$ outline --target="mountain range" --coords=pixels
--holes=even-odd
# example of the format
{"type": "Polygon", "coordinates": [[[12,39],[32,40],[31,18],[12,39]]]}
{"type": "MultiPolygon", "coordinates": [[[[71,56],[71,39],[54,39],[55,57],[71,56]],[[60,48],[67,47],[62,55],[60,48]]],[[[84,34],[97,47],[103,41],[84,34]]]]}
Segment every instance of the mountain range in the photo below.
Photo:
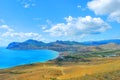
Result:
{"type": "Polygon", "coordinates": [[[58,41],[47,43],[43,43],[45,42],[30,39],[28,40],[27,40],[23,42],[14,42],[10,43],[7,47],[7,49],[22,50],[28,50],[32,49],[33,50],[46,49],[58,51],[60,52],[65,51],[82,51],[82,52],[86,51],[84,52],[89,51],[96,50],[105,49],[109,49],[113,48],[115,49],[117,48],[115,47],[120,48],[120,39],[105,40],[97,41],[80,42],[72,41],[62,41],[56,40],[58,41]]]}

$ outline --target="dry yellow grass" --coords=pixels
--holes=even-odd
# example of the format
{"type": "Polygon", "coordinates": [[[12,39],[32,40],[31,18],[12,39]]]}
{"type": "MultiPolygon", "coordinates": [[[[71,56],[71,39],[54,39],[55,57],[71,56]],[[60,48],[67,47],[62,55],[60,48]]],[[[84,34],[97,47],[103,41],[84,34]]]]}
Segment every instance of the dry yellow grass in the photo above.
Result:
{"type": "Polygon", "coordinates": [[[91,75],[96,73],[100,73],[113,71],[120,70],[120,60],[116,60],[118,61],[113,61],[110,63],[95,65],[80,65],[67,67],[64,69],[64,73],[66,73],[58,78],[61,80],[62,79],[68,79],[77,77],[81,77],[87,75],[91,75]]]}
{"type": "Polygon", "coordinates": [[[39,63],[34,65],[30,65],[17,67],[10,69],[0,70],[0,80],[67,80],[79,77],[79,78],[84,76],[87,75],[91,75],[99,73],[109,72],[113,71],[120,70],[120,57],[115,57],[117,58],[113,58],[97,59],[90,59],[93,61],[89,63],[81,63],[83,62],[77,63],[70,63],[69,65],[65,64],[62,66],[58,66],[52,62],[46,63],[39,63]]]}

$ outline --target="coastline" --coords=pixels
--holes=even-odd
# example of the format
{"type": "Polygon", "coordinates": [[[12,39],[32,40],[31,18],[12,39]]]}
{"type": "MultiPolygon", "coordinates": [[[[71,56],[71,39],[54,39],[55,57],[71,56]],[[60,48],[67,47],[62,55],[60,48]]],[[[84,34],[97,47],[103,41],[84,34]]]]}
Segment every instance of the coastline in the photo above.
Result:
{"type": "MultiPolygon", "coordinates": [[[[25,65],[13,67],[14,68],[4,69],[0,70],[0,80],[15,80],[13,79],[22,80],[20,79],[25,80],[41,80],[39,79],[44,80],[53,80],[51,79],[60,80],[64,79],[66,80],[70,80],[72,78],[74,80],[79,80],[77,79],[81,80],[82,77],[86,77],[88,76],[95,75],[100,74],[98,75],[105,74],[105,75],[109,74],[108,72],[114,73],[113,72],[115,73],[110,76],[107,76],[111,78],[112,76],[117,74],[119,75],[120,67],[120,57],[111,57],[113,58],[108,58],[94,59],[96,58],[90,59],[94,61],[90,62],[80,62],[76,63],[71,62],[67,63],[69,62],[62,64],[64,65],[57,65],[54,61],[50,61],[43,63],[38,63],[25,65]],[[86,74],[86,76],[83,75],[86,74]]],[[[119,78],[120,76],[119,76],[115,76],[118,77],[118,79],[111,79],[114,80],[118,80],[119,78]]],[[[97,78],[99,77],[95,77],[93,78],[97,78]]]]}
{"type": "Polygon", "coordinates": [[[17,66],[27,65],[31,64],[40,63],[44,63],[49,61],[52,60],[56,59],[59,55],[59,52],[51,50],[44,50],[46,49],[40,50],[10,50],[3,48],[1,50],[2,52],[0,56],[2,57],[2,58],[0,59],[4,58],[0,61],[2,65],[3,61],[4,62],[3,60],[7,60],[5,59],[7,56],[9,57],[10,55],[12,59],[13,58],[14,59],[12,60],[17,59],[15,62],[14,60],[15,64],[13,66],[9,64],[13,64],[13,62],[8,60],[8,64],[10,66],[7,66],[7,64],[4,63],[3,66],[0,66],[0,69],[6,69],[13,68],[17,66]],[[28,61],[21,60],[24,59],[25,59],[25,57],[28,58],[28,61]],[[2,54],[7,55],[6,57],[4,56],[3,58],[2,55],[4,55],[2,54]],[[19,60],[20,62],[16,64],[16,61],[18,62],[19,60]],[[39,51],[42,52],[44,52],[39,54],[39,51]],[[31,59],[32,57],[33,54],[33,59],[31,59]],[[29,58],[30,56],[30,60],[29,62],[29,58]],[[6,51],[7,50],[7,52],[3,52],[6,51]],[[12,57],[14,56],[16,57],[12,57]],[[32,53],[29,53],[30,52],[32,53]],[[21,55],[21,58],[20,57],[21,55]]]}

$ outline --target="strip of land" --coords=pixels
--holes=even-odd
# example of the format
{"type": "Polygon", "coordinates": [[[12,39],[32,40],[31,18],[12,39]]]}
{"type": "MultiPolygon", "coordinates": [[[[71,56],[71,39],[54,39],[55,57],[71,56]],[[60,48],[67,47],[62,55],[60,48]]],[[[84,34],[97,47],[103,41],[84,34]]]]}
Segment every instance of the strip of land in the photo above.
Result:
{"type": "Polygon", "coordinates": [[[120,57],[113,57],[111,58],[89,58],[90,62],[62,62],[62,64],[60,65],[56,64],[54,61],[50,61],[45,63],[40,63],[25,65],[16,67],[9,69],[0,70],[0,80],[31,80],[102,80],[119,80],[120,78],[119,73],[120,75],[120,57]]]}

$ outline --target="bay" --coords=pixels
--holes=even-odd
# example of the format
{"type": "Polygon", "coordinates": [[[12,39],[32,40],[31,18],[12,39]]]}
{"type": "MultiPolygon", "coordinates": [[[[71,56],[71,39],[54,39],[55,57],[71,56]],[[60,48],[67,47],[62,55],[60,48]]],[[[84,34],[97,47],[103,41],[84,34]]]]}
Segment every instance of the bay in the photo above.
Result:
{"type": "Polygon", "coordinates": [[[0,69],[9,68],[21,65],[30,64],[40,62],[45,62],[49,60],[55,59],[59,55],[58,52],[50,50],[11,50],[3,48],[0,48],[0,69]]]}

